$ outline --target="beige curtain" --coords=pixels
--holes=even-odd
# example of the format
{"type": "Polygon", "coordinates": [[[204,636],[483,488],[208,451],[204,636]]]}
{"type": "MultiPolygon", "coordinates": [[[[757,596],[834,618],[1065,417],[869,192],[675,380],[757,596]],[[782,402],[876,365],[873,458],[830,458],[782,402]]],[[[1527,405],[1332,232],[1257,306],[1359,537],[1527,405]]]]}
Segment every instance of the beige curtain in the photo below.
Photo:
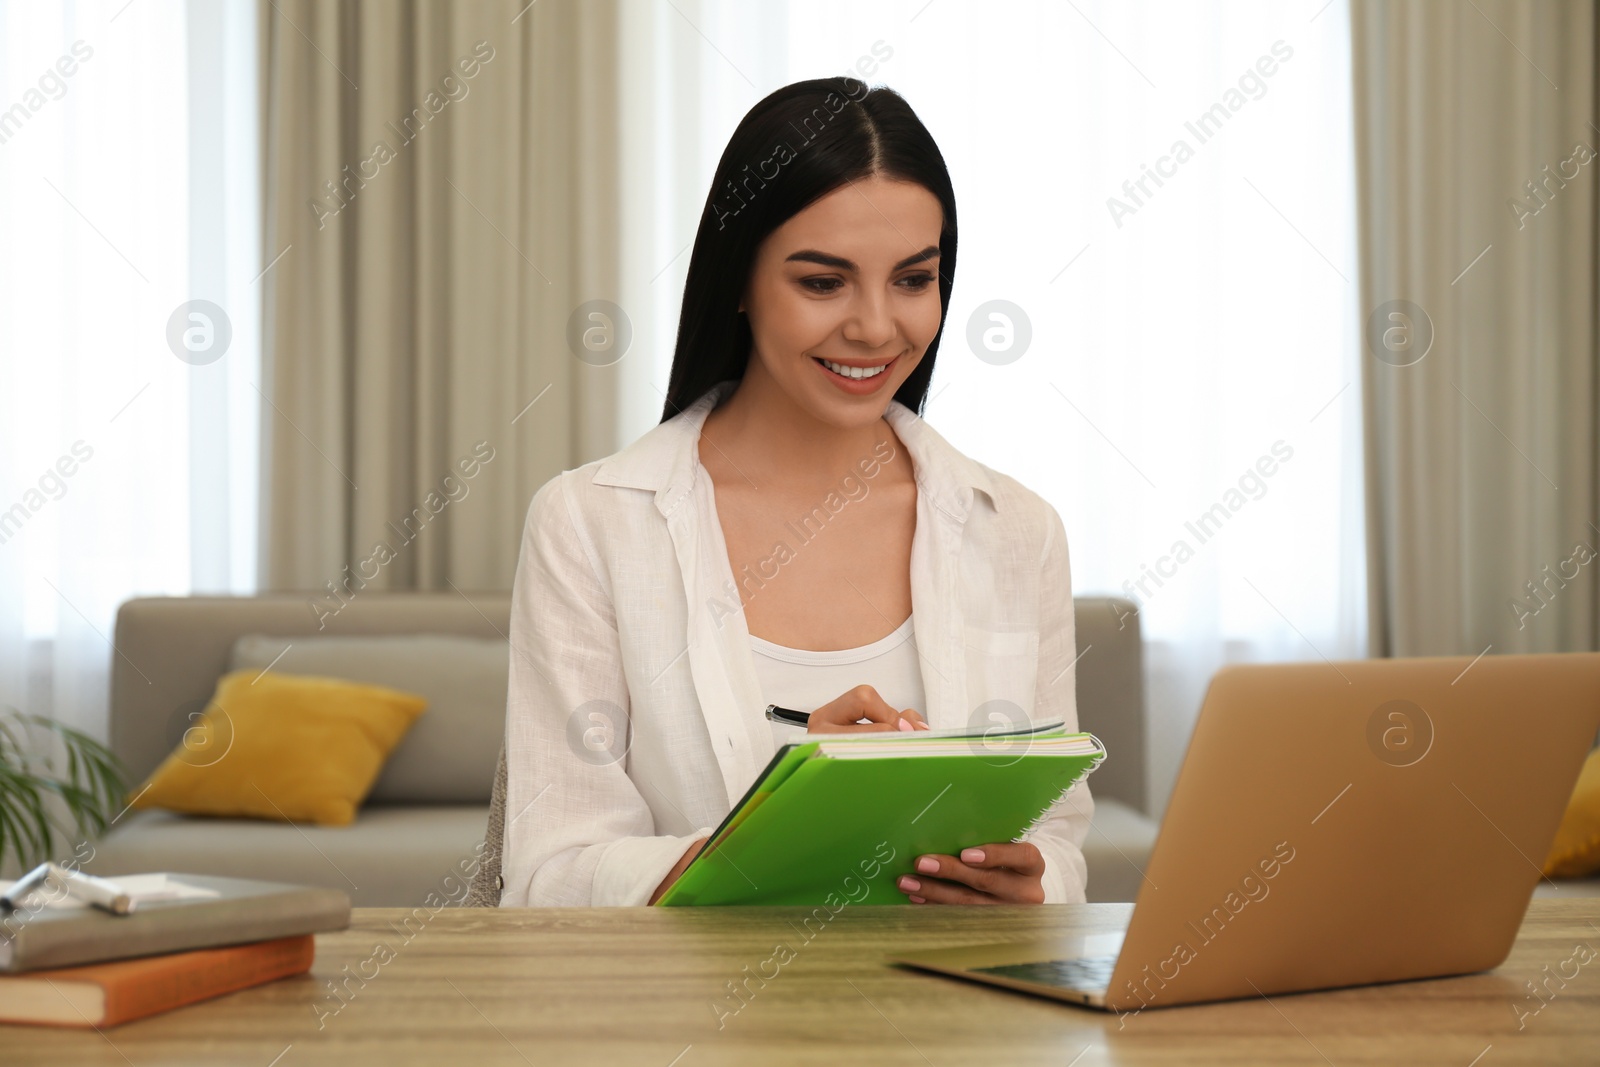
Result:
{"type": "Polygon", "coordinates": [[[614,0],[467,1],[273,0],[262,4],[265,252],[264,300],[262,588],[279,590],[478,589],[510,586],[524,511],[535,489],[556,472],[620,448],[617,385],[626,365],[574,356],[568,319],[586,301],[614,298],[618,280],[618,12],[614,0]]]}
{"type": "Polygon", "coordinates": [[[1600,538],[1596,525],[1595,191],[1600,133],[1594,126],[1595,11],[1593,3],[1546,3],[1533,0],[1351,0],[1363,307],[1369,337],[1364,372],[1372,651],[1380,656],[1594,649],[1600,538]]]}

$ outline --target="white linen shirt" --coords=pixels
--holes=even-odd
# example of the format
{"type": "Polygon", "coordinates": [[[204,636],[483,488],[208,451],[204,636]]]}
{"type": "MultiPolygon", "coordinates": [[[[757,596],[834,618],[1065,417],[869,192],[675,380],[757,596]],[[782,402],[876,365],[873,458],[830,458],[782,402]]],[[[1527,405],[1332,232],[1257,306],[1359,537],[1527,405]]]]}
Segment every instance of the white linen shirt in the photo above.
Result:
{"type": "MultiPolygon", "coordinates": [[[[508,765],[502,906],[643,905],[693,841],[711,833],[775,753],[738,592],[715,507],[713,484],[699,458],[700,430],[711,409],[739,383],[729,379],[619,452],[554,476],[535,493],[527,512],[512,600],[506,745],[508,765]]],[[[913,625],[926,688],[925,718],[934,730],[1007,721],[1062,719],[1076,731],[1074,618],[1065,528],[1054,507],[1016,481],[963,455],[906,406],[891,399],[884,416],[911,457],[918,494],[910,563],[913,625]]],[[[1083,902],[1086,873],[1082,849],[1094,807],[1085,782],[1078,782],[1026,836],[1043,854],[1045,903],[1083,902]]]]}

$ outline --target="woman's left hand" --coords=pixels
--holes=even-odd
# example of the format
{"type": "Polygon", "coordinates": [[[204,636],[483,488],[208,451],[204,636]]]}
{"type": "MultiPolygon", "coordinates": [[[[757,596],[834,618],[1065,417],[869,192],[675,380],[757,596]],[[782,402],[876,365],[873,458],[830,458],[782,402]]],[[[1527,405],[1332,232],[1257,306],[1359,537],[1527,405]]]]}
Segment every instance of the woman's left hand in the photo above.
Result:
{"type": "Polygon", "coordinates": [[[987,844],[963,849],[959,857],[935,854],[918,856],[913,874],[903,875],[895,884],[915,903],[952,904],[1043,904],[1042,876],[1046,864],[1038,848],[1029,841],[987,844]]]}

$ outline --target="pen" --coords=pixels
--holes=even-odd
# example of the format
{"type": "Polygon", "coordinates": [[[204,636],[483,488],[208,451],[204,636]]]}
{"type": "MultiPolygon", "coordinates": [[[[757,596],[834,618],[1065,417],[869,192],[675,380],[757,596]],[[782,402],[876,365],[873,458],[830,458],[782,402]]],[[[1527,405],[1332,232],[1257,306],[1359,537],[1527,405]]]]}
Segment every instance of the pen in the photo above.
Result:
{"type": "Polygon", "coordinates": [[[805,728],[809,725],[810,713],[784,708],[774,704],[769,704],[766,708],[765,714],[769,720],[805,728]]]}
{"type": "Polygon", "coordinates": [[[126,915],[132,910],[131,895],[119,885],[111,881],[85,874],[80,871],[51,863],[47,865],[49,880],[71,896],[116,915],[126,915]]]}
{"type": "MultiPolygon", "coordinates": [[[[808,727],[810,717],[810,713],[786,708],[773,704],[769,704],[765,711],[766,718],[772,721],[800,727],[804,729],[808,727]]],[[[925,726],[918,729],[926,729],[925,726]]]]}
{"type": "Polygon", "coordinates": [[[18,879],[4,894],[0,894],[0,905],[7,910],[14,911],[18,909],[31,891],[43,885],[48,877],[52,864],[47,862],[40,864],[18,879]]]}

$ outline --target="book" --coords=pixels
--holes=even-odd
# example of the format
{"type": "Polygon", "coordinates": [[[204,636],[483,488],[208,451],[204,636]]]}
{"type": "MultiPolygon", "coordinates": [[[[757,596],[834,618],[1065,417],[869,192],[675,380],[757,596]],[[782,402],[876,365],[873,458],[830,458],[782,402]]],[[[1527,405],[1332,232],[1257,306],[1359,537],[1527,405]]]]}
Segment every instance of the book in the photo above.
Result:
{"type": "Polygon", "coordinates": [[[350,918],[350,899],[344,891],[240,878],[162,872],[150,874],[106,876],[127,888],[134,902],[131,913],[117,916],[48,890],[35,890],[14,913],[0,912],[0,975],[265,940],[347,928],[350,918]]]}
{"type": "Polygon", "coordinates": [[[679,877],[657,900],[656,906],[739,905],[908,904],[895,882],[921,854],[959,855],[960,849],[984,843],[1019,840],[1047,817],[1055,805],[1105,758],[1105,747],[1090,733],[1066,733],[1064,722],[1058,720],[1003,730],[953,730],[836,734],[782,746],[679,877]]]}
{"type": "Polygon", "coordinates": [[[245,944],[31,972],[23,975],[0,976],[0,1022],[102,1029],[310,970],[314,957],[314,935],[307,934],[245,944]]]}

